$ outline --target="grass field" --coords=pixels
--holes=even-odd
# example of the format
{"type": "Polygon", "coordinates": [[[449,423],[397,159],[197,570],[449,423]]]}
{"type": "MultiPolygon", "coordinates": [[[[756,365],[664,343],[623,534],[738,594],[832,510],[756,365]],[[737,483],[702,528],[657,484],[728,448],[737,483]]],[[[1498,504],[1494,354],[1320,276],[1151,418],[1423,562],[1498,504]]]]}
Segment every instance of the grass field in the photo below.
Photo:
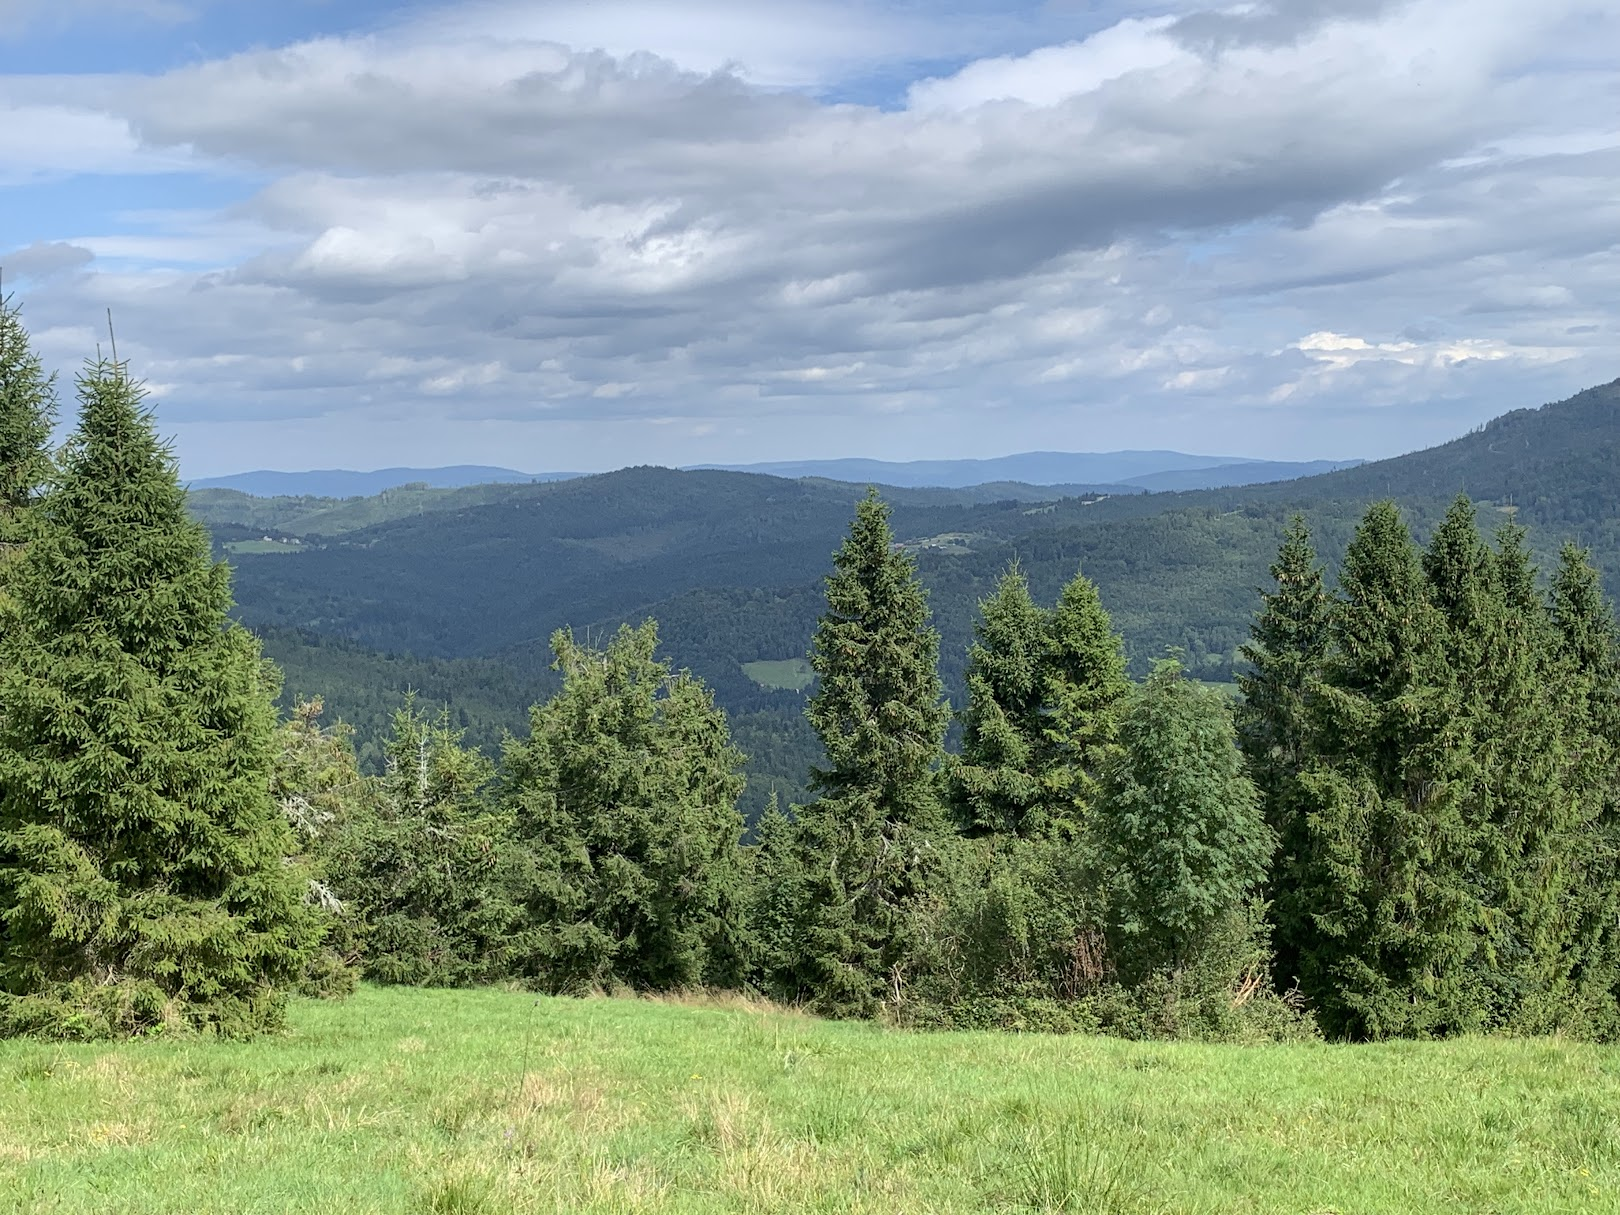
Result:
{"type": "Polygon", "coordinates": [[[452,1215],[563,1211],[967,1212],[971,1211],[1372,1213],[1379,1212],[1605,1212],[1620,1209],[1620,1052],[1548,1041],[1338,1046],[1217,1047],[1034,1036],[910,1034],[759,1009],[617,1000],[561,1001],[505,992],[364,991],[345,1004],[298,1003],[285,1037],[248,1044],[158,1040],[103,1047],[0,1042],[0,1210],[30,1212],[416,1212],[452,1215]]]}
{"type": "Polygon", "coordinates": [[[766,688],[802,691],[814,681],[814,672],[808,660],[803,658],[759,661],[742,664],[742,670],[754,682],[766,688]]]}

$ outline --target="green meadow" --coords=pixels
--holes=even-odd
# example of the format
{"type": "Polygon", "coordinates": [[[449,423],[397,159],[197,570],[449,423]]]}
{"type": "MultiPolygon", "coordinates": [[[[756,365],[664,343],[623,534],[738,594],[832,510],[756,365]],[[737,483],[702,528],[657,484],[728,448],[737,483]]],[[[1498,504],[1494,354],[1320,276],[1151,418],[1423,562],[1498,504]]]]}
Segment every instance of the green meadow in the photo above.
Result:
{"type": "Polygon", "coordinates": [[[831,1023],[743,1001],[557,1000],[508,991],[364,990],[346,1003],[297,1002],[284,1035],[245,1043],[155,1039],[109,1046],[0,1042],[0,1209],[27,1212],[424,1212],[1180,1212],[1377,1213],[1597,1212],[1620,1209],[1620,1051],[1554,1041],[1471,1040],[1377,1045],[1212,1046],[1033,1035],[914,1033],[855,1023],[831,1023]]]}
{"type": "Polygon", "coordinates": [[[267,540],[246,540],[229,542],[224,545],[225,550],[235,555],[250,554],[284,554],[304,551],[304,547],[300,541],[294,540],[285,541],[267,540]]]}
{"type": "Polygon", "coordinates": [[[751,662],[742,664],[742,671],[754,682],[766,688],[796,691],[802,691],[814,681],[815,674],[808,660],[803,657],[783,660],[767,660],[751,662]]]}

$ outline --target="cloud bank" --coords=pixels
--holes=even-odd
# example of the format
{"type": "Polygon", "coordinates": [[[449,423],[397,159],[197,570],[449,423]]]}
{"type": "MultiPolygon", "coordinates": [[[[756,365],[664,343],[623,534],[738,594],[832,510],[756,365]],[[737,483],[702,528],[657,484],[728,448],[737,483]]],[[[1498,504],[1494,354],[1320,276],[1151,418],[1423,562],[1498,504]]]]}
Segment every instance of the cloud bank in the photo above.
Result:
{"type": "Polygon", "coordinates": [[[1591,49],[1620,37],[1620,20],[1600,7],[1558,0],[1531,10],[1512,0],[1307,0],[1211,11],[1105,9],[1080,31],[965,8],[947,22],[903,8],[796,0],[770,11],[722,0],[675,6],[628,1],[539,7],[479,4],[413,15],[365,34],[246,51],[149,76],[2,79],[0,133],[0,184],[187,173],[242,183],[229,204],[128,217],[1,255],[50,354],[72,362],[106,305],[119,314],[120,342],[159,392],[189,469],[478,460],[541,468],[821,455],[946,456],[1033,447],[1200,446],[1276,456],[1376,455],[1440,438],[1502,409],[1537,402],[1618,374],[1620,124],[1611,105],[1620,67],[1591,49]]]}

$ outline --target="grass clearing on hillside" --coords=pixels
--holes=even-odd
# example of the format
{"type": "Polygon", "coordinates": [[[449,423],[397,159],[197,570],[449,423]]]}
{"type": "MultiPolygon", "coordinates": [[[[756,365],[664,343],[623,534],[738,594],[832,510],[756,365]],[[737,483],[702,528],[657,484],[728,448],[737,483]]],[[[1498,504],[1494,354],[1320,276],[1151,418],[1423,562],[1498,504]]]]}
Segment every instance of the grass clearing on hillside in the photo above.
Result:
{"type": "Polygon", "coordinates": [[[766,688],[783,690],[802,691],[814,681],[815,674],[808,660],[804,658],[758,661],[740,664],[744,674],[756,683],[766,688]]]}
{"type": "Polygon", "coordinates": [[[305,546],[298,540],[279,541],[275,540],[246,540],[228,542],[223,546],[226,551],[234,555],[279,554],[303,552],[305,546]]]}
{"type": "Polygon", "coordinates": [[[522,993],[366,989],[346,1004],[297,1003],[285,1037],[246,1044],[156,1040],[109,1046],[0,1042],[0,1208],[30,1212],[388,1212],[457,1215],[563,1211],[971,1212],[1594,1212],[1620,1208],[1620,1051],[1550,1041],[1242,1047],[1129,1043],[1098,1038],[893,1032],[865,1024],[834,1024],[747,1004],[538,999],[522,993]]]}

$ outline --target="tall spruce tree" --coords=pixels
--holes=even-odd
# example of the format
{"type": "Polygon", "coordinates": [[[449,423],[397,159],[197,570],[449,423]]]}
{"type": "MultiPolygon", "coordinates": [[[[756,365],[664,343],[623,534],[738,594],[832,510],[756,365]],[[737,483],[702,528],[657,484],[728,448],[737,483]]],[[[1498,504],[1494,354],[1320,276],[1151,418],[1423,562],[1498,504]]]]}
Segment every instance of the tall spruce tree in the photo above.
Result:
{"type": "Polygon", "coordinates": [[[1462,673],[1481,662],[1493,611],[1492,565],[1491,554],[1479,536],[1476,510],[1467,495],[1461,495],[1452,503],[1421,558],[1433,603],[1439,610],[1444,627],[1443,638],[1451,664],[1462,673]]]}
{"type": "Polygon", "coordinates": [[[1568,909],[1576,898],[1578,855],[1589,807],[1581,792],[1569,735],[1572,722],[1565,690],[1558,685],[1556,638],[1522,528],[1508,522],[1497,531],[1487,571],[1490,599],[1486,644],[1470,681],[1480,689],[1472,700],[1484,711],[1467,749],[1475,780],[1471,805],[1483,917],[1481,954],[1475,970],[1487,981],[1491,1022],[1512,1030],[1535,1033],[1579,1028],[1565,1019],[1571,1003],[1575,926],[1568,909]]]}
{"type": "Polygon", "coordinates": [[[858,505],[850,532],[834,558],[834,571],[826,580],[827,610],[818,621],[810,660],[819,682],[806,713],[828,760],[812,772],[813,789],[831,798],[866,797],[881,809],[885,820],[935,827],[940,810],[934,776],[949,715],[938,671],[938,634],[931,626],[926,596],[909,555],[896,549],[887,506],[873,489],[858,505]]]}
{"type": "Polygon", "coordinates": [[[1343,561],[1322,691],[1312,711],[1318,754],[1300,778],[1308,810],[1293,898],[1306,914],[1286,926],[1299,957],[1300,984],[1327,1033],[1352,1037],[1419,1035],[1476,1028],[1480,1023],[1478,998],[1466,970],[1475,945],[1479,913],[1472,885],[1472,845],[1455,768],[1458,742],[1454,679],[1445,655],[1443,619],[1431,600],[1417,550],[1395,504],[1383,501],[1368,509],[1343,561]]]}
{"type": "Polygon", "coordinates": [[[1121,636],[1115,631],[1094,582],[1078,571],[1065,585],[1050,616],[1047,648],[1042,667],[1043,730],[1035,761],[1052,807],[1043,826],[1048,832],[1072,832],[1080,826],[1097,795],[1101,774],[1114,755],[1125,700],[1131,690],[1121,636]]]}
{"type": "Polygon", "coordinates": [[[1522,529],[1507,524],[1499,530],[1494,552],[1480,540],[1474,506],[1464,494],[1451,505],[1422,560],[1431,597],[1442,619],[1441,639],[1452,684],[1452,780],[1457,790],[1472,864],[1468,879],[1478,914],[1476,947],[1469,968],[1477,1007],[1470,1015],[1482,1025],[1535,1031],[1562,1028],[1570,994],[1569,916],[1571,853],[1582,809],[1568,778],[1564,713],[1550,667],[1552,634],[1522,529]]]}
{"type": "Polygon", "coordinates": [[[1496,745],[1500,738],[1493,666],[1502,660],[1496,651],[1505,608],[1493,577],[1492,554],[1479,535],[1477,513],[1471,498],[1462,493],[1450,505],[1420,558],[1437,629],[1434,641],[1448,682],[1451,744],[1447,778],[1460,816],[1459,828],[1469,860],[1466,878],[1478,915],[1474,930],[1477,936],[1469,972],[1477,986],[1473,998],[1481,1028],[1501,1018],[1501,977],[1493,939],[1502,937],[1505,925],[1500,904],[1506,854],[1488,826],[1499,811],[1494,789],[1496,745]]]}
{"type": "Polygon", "coordinates": [[[321,931],[297,873],[283,862],[296,849],[287,821],[271,796],[275,725],[271,684],[254,638],[229,622],[229,570],[211,561],[207,534],[188,517],[173,461],[123,364],[103,361],[90,365],[77,384],[82,411],[54,492],[36,509],[27,551],[11,570],[0,649],[0,846],[0,1031],[78,1037],[117,1035],[179,1022],[237,1036],[277,1025],[287,985],[298,979],[321,931]]]}
{"type": "Polygon", "coordinates": [[[963,831],[970,835],[992,834],[1019,835],[1044,827],[1046,800],[1036,759],[1044,728],[1045,673],[1050,630],[1049,614],[1033,603],[1025,577],[1015,564],[1004,576],[993,595],[981,602],[966,674],[967,704],[961,715],[962,741],[960,755],[948,768],[951,798],[963,831]]]}
{"type": "Polygon", "coordinates": [[[779,975],[791,971],[796,948],[795,936],[799,917],[807,899],[802,855],[795,821],[782,811],[777,796],[772,792],[765,809],[753,827],[753,843],[746,848],[749,891],[747,921],[750,956],[749,981],[761,989],[771,989],[779,975]]]}
{"type": "Polygon", "coordinates": [[[565,685],[551,701],[532,709],[530,738],[509,742],[503,757],[503,789],[523,846],[516,892],[523,906],[522,927],[512,946],[524,976],[547,990],[574,991],[618,982],[643,990],[666,990],[697,985],[738,986],[745,978],[747,892],[738,848],[744,825],[736,804],[744,784],[725,715],[701,681],[656,659],[657,626],[649,620],[637,629],[622,628],[603,650],[589,649],[563,630],[551,642],[565,685]]]}
{"type": "MultiPolygon", "coordinates": [[[[21,321],[20,307],[10,297],[0,296],[0,545],[8,549],[22,542],[22,515],[34,504],[53,467],[49,446],[57,407],[54,377],[46,374],[21,321]]],[[[0,562],[4,561],[4,551],[0,549],[0,562]]]]}
{"type": "Polygon", "coordinates": [[[1571,962],[1574,993],[1570,1009],[1587,1020],[1580,1028],[1586,1035],[1613,1039],[1620,1036],[1620,632],[1588,552],[1565,543],[1547,596],[1554,651],[1550,679],[1561,697],[1565,718],[1569,781],[1582,803],[1582,825],[1572,853],[1571,962]]]}
{"type": "Polygon", "coordinates": [[[871,1014],[884,1002],[904,999],[905,985],[919,964],[926,934],[923,913],[938,870],[947,829],[936,778],[948,713],[937,668],[938,636],[930,625],[926,598],[909,557],[895,548],[886,507],[874,490],[861,503],[827,580],[827,609],[817,625],[810,661],[820,681],[806,713],[825,750],[827,763],[812,772],[817,799],[799,813],[797,836],[804,856],[805,905],[800,910],[795,953],[776,985],[787,994],[811,998],[826,1011],[841,1014],[871,1014]]]}
{"type": "Polygon", "coordinates": [[[1320,675],[1329,640],[1331,606],[1308,527],[1301,516],[1295,515],[1287,527],[1277,557],[1269,569],[1275,586],[1261,594],[1261,608],[1251,626],[1250,639],[1239,651],[1250,668],[1236,677],[1243,697],[1236,714],[1238,739],[1266,809],[1269,824],[1282,840],[1288,833],[1293,811],[1285,801],[1287,787],[1303,768],[1310,746],[1307,700],[1320,675]]]}
{"type": "Polygon", "coordinates": [[[1320,680],[1329,641],[1331,607],[1308,528],[1297,514],[1287,526],[1278,555],[1270,568],[1274,589],[1262,592],[1262,604],[1240,653],[1250,669],[1237,675],[1242,696],[1235,713],[1237,738],[1259,796],[1263,816],[1275,839],[1266,892],[1272,906],[1273,921],[1282,927],[1276,935],[1275,975],[1282,987],[1292,986],[1298,974],[1298,957],[1292,945],[1299,935],[1300,922],[1309,912],[1296,898],[1309,808],[1298,781],[1312,754],[1310,701],[1320,680]]]}

